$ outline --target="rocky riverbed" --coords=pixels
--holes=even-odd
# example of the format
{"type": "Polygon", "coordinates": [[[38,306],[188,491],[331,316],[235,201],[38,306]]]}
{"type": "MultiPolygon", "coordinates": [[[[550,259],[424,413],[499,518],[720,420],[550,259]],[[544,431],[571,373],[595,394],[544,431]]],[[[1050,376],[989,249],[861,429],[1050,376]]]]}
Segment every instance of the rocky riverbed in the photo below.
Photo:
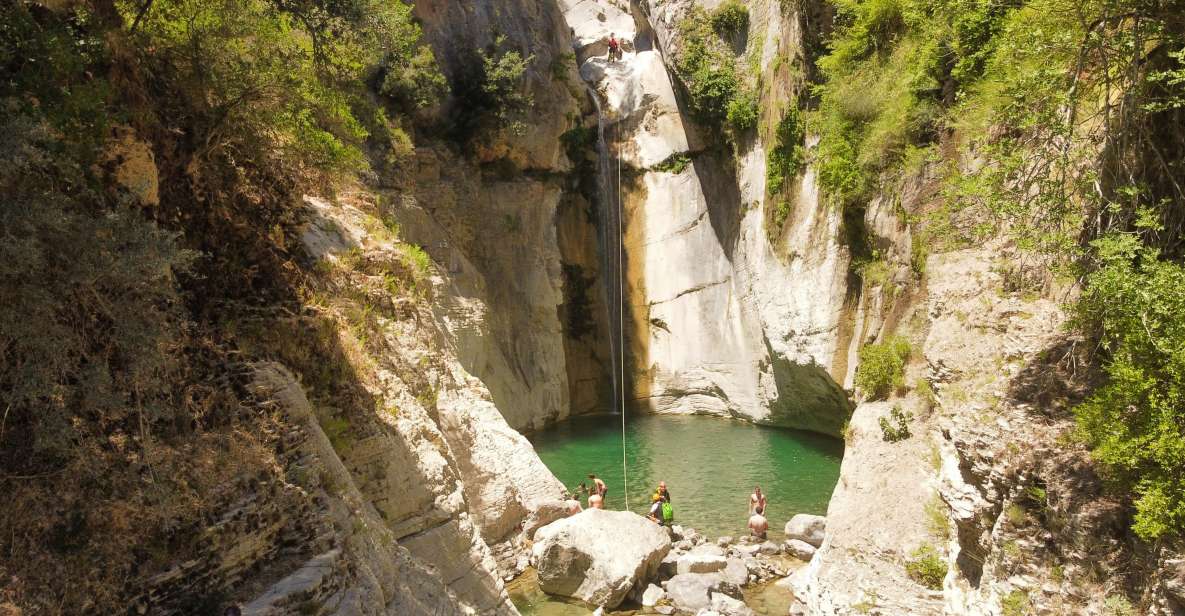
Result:
{"type": "Polygon", "coordinates": [[[693,529],[676,525],[665,529],[629,512],[589,510],[538,529],[532,545],[532,567],[508,585],[508,590],[518,609],[525,615],[560,616],[594,613],[622,615],[647,614],[712,616],[786,615],[793,600],[787,576],[804,566],[824,538],[826,520],[820,516],[796,515],[786,526],[786,538],[783,542],[761,541],[751,537],[722,537],[712,540],[693,529]]]}

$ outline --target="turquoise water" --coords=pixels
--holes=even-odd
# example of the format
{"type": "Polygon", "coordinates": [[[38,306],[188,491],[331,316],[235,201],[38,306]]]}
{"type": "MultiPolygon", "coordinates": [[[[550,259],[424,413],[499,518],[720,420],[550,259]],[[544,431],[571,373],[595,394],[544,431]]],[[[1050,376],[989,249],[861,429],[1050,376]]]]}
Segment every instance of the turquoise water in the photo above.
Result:
{"type": "MultiPolygon", "coordinates": [[[[671,493],[677,524],[691,526],[711,538],[747,533],[748,496],[758,484],[767,497],[771,535],[778,538],[786,521],[796,513],[824,514],[839,474],[843,441],[811,433],[757,426],[739,421],[708,417],[641,415],[629,418],[626,427],[626,457],[628,461],[630,509],[643,514],[648,510],[649,498],[659,480],[665,480],[671,493]]],[[[592,472],[608,484],[607,508],[625,508],[620,416],[607,415],[578,418],[528,436],[544,463],[571,490],[592,472]]]]}

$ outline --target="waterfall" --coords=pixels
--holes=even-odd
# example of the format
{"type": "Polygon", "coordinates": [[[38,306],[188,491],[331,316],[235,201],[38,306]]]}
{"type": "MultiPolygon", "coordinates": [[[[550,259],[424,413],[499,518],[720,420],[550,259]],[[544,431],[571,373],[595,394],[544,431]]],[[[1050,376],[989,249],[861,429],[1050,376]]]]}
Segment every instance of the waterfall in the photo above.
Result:
{"type": "Polygon", "coordinates": [[[599,208],[600,212],[599,238],[603,277],[603,284],[609,337],[614,407],[624,394],[624,372],[622,298],[623,286],[621,220],[621,203],[619,187],[619,170],[614,162],[606,135],[607,123],[598,91],[590,84],[585,85],[597,111],[597,136],[599,208]]]}

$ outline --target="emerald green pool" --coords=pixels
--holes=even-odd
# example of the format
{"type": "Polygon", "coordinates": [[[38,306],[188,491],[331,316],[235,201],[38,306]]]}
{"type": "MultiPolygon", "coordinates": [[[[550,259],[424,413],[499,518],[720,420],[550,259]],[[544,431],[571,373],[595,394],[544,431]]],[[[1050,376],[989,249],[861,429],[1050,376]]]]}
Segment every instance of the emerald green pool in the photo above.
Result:
{"type": "MultiPolygon", "coordinates": [[[[843,445],[841,440],[805,432],[757,426],[734,420],[706,417],[643,415],[627,418],[625,447],[629,476],[629,509],[645,514],[650,496],[659,480],[665,480],[671,493],[677,524],[693,527],[710,538],[746,533],[749,495],[758,484],[767,496],[771,535],[779,537],[786,521],[796,513],[824,514],[839,474],[843,445]]],[[[620,415],[585,416],[528,436],[544,463],[571,490],[593,472],[608,485],[607,508],[625,509],[622,461],[622,436],[620,415]]]]}

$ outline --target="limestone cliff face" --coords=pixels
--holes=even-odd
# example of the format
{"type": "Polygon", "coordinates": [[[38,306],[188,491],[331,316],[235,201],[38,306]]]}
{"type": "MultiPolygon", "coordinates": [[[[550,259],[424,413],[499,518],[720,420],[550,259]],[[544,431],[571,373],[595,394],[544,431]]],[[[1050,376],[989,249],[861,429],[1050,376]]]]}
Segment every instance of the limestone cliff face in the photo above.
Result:
{"type": "MultiPolygon", "coordinates": [[[[705,142],[713,138],[683,115],[666,59],[681,51],[674,25],[694,2],[634,3],[629,7],[611,2],[565,1],[565,14],[576,35],[582,76],[599,96],[613,170],[607,190],[616,193],[620,181],[624,241],[627,365],[633,400],[653,412],[711,414],[838,434],[850,407],[834,373],[847,288],[848,253],[839,240],[840,213],[820,203],[812,170],[803,175],[796,213],[772,242],[766,230],[765,148],[759,135],[736,145],[735,155],[705,142]],[[624,41],[624,60],[610,63],[602,54],[611,31],[624,41]],[[658,165],[676,154],[691,161],[683,168],[658,165]]],[[[769,44],[761,57],[762,71],[769,68],[780,46],[795,46],[796,13],[784,13],[778,2],[751,4],[750,46],[769,44]]],[[[783,110],[792,96],[786,83],[775,81],[762,103],[783,110]]],[[[606,271],[611,287],[617,271],[606,271]]]]}
{"type": "MultiPolygon", "coordinates": [[[[568,29],[555,2],[510,2],[433,0],[415,3],[415,12],[448,78],[456,84],[473,78],[470,72],[482,53],[514,49],[530,60],[522,88],[534,100],[529,117],[522,118],[522,131],[500,130],[474,141],[466,157],[443,145],[419,148],[414,157],[414,178],[391,187],[386,193],[389,215],[399,222],[407,240],[420,245],[445,269],[447,284],[437,309],[440,321],[456,341],[459,361],[488,387],[498,408],[515,430],[537,429],[575,413],[601,410],[609,395],[606,336],[599,270],[595,265],[596,243],[595,215],[574,187],[574,166],[565,153],[561,136],[577,125],[585,95],[576,74],[568,29]]],[[[442,113],[453,113],[449,102],[442,113]]]]}
{"type": "Polygon", "coordinates": [[[861,613],[982,615],[1008,613],[1096,614],[1121,613],[1128,596],[1139,596],[1151,614],[1179,614],[1180,573],[1170,549],[1153,558],[1131,538],[1123,505],[1108,495],[1086,451],[1069,437],[1074,425],[1067,409],[1083,396],[1083,385],[1075,376],[1074,339],[1068,339],[1063,303],[1074,291],[1057,286],[1006,240],[929,256],[920,280],[912,274],[909,229],[893,211],[920,212],[935,197],[924,173],[870,203],[863,223],[889,263],[889,275],[864,285],[852,335],[852,368],[861,345],[897,334],[911,341],[914,355],[904,377],[909,393],[859,404],[849,425],[839,482],[828,507],[827,539],[806,567],[792,578],[799,613],[832,615],[861,613]],[[938,588],[926,588],[907,572],[928,546],[947,573],[938,588]],[[909,437],[888,442],[881,421],[894,422],[893,410],[908,414],[909,437]]]}
{"type": "MultiPolygon", "coordinates": [[[[289,613],[306,603],[329,613],[394,614],[514,614],[501,580],[524,569],[526,530],[559,516],[563,488],[534,453],[528,441],[506,423],[485,386],[463,368],[458,358],[465,337],[438,323],[430,307],[440,303],[416,298],[419,292],[451,301],[445,277],[434,267],[413,275],[413,283],[395,273],[407,265],[406,246],[384,228],[371,194],[361,193],[333,202],[309,198],[312,221],[304,237],[310,254],[321,261],[326,293],[316,301],[322,317],[347,350],[342,357],[317,360],[339,362],[355,377],[356,389],[311,402],[303,387],[282,364],[256,367],[256,395],[274,404],[280,425],[290,426],[283,471],[310,538],[295,548],[305,559],[270,558],[265,571],[236,586],[251,614],[289,613]]],[[[235,537],[240,545],[266,545],[279,537],[228,525],[214,536],[235,537]]],[[[275,515],[266,511],[251,513],[261,502],[236,515],[248,519],[275,515]]],[[[279,514],[278,523],[296,513],[279,514]]]]}

